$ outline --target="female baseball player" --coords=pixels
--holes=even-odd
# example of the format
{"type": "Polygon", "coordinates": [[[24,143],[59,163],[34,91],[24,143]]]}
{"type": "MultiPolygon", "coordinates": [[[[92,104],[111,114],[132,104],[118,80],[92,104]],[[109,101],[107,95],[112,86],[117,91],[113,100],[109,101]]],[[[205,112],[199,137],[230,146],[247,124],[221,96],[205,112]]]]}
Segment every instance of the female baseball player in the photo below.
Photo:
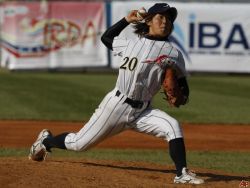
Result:
{"type": "Polygon", "coordinates": [[[180,183],[201,184],[205,182],[187,169],[185,148],[182,131],[178,121],[161,110],[153,109],[150,103],[153,97],[160,89],[166,72],[176,72],[178,78],[178,82],[182,87],[186,100],[189,95],[189,90],[186,78],[185,62],[181,53],[168,42],[168,37],[171,33],[173,29],[173,24],[177,16],[177,10],[165,3],[155,3],[148,11],[144,18],[137,15],[138,10],[132,10],[128,15],[106,30],[101,39],[103,43],[117,55],[121,56],[119,72],[115,88],[107,94],[90,119],[80,131],[76,133],[64,133],[53,137],[49,130],[45,129],[40,132],[37,139],[30,149],[29,158],[36,161],[43,161],[52,148],[58,148],[77,151],[84,151],[92,147],[106,138],[119,133],[124,130],[129,129],[148,134],[161,138],[169,142],[169,153],[176,167],[176,176],[173,183],[180,183]],[[139,36],[134,40],[119,37],[120,32],[131,23],[134,23],[135,33],[139,36]]]}

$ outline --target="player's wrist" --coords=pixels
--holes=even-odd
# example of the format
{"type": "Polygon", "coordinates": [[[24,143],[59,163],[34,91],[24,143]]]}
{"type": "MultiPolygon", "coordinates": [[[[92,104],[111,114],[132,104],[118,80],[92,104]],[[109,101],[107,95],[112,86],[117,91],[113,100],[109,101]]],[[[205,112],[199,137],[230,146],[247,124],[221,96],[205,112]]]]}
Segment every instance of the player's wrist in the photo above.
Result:
{"type": "Polygon", "coordinates": [[[132,20],[128,18],[130,17],[126,16],[124,17],[126,21],[128,24],[132,23],[132,20]]]}

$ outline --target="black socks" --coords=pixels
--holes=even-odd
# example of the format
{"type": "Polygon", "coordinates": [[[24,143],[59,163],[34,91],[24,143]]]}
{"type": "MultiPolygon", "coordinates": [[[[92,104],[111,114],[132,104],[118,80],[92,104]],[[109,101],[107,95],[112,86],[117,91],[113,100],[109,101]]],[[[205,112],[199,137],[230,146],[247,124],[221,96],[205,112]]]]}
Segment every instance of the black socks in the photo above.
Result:
{"type": "Polygon", "coordinates": [[[70,133],[63,133],[54,137],[50,137],[46,138],[43,140],[43,144],[45,145],[47,151],[50,151],[51,148],[53,148],[66,149],[65,142],[65,137],[70,133]]]}
{"type": "Polygon", "coordinates": [[[182,171],[183,167],[187,167],[186,160],[186,154],[184,142],[183,138],[176,138],[178,139],[174,139],[169,142],[169,149],[170,155],[175,164],[177,172],[177,176],[181,176],[182,175],[182,171]]]}

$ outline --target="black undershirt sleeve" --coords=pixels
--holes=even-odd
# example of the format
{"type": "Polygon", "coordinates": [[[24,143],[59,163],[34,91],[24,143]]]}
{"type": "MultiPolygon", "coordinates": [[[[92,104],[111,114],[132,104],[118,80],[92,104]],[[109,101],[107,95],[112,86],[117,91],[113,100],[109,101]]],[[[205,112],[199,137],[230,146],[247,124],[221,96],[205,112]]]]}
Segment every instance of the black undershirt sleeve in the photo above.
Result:
{"type": "Polygon", "coordinates": [[[106,47],[111,50],[113,50],[112,45],[114,37],[118,36],[124,28],[126,28],[129,24],[124,17],[123,19],[122,19],[112,26],[107,29],[103,34],[101,38],[101,40],[106,47]]]}
{"type": "Polygon", "coordinates": [[[181,88],[184,88],[182,90],[183,94],[187,97],[189,97],[189,87],[187,81],[185,77],[181,77],[183,78],[178,79],[178,83],[181,88]]]}

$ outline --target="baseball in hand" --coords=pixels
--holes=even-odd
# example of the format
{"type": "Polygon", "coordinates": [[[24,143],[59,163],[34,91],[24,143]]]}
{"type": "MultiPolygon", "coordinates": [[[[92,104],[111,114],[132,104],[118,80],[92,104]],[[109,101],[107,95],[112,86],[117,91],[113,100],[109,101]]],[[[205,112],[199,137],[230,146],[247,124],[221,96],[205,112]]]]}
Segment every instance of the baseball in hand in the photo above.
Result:
{"type": "Polygon", "coordinates": [[[138,19],[139,18],[141,20],[143,20],[147,13],[145,8],[143,7],[138,10],[136,15],[138,19]]]}

